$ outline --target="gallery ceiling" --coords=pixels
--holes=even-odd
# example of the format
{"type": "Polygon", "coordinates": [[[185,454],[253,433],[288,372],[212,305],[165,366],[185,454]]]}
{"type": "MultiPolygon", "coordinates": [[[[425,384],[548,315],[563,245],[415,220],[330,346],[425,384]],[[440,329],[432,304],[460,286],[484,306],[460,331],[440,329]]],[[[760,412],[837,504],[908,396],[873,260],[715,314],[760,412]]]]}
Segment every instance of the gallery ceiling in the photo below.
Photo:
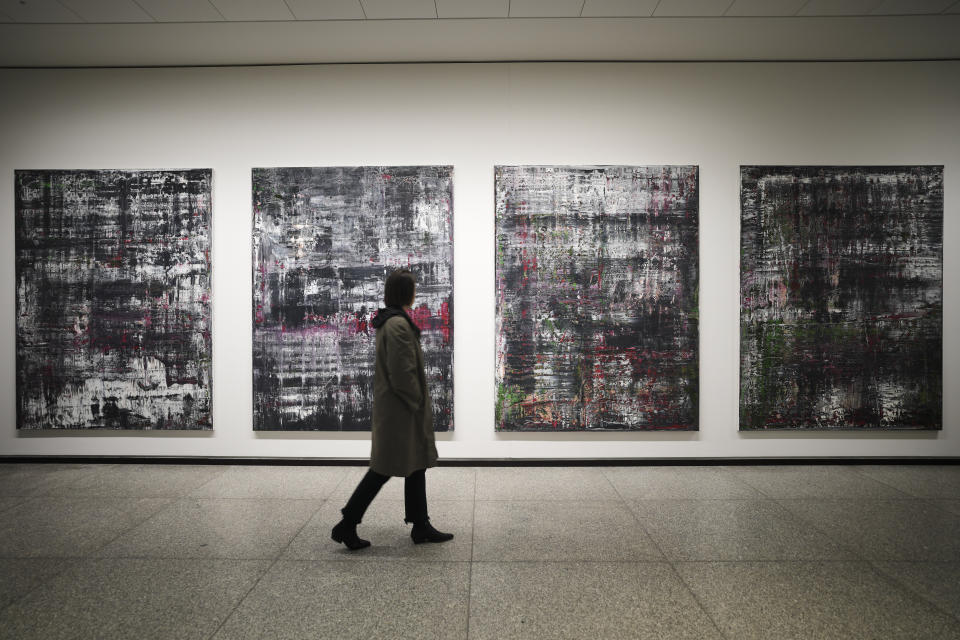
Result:
{"type": "Polygon", "coordinates": [[[282,64],[301,63],[539,60],[873,60],[960,59],[960,0],[0,0],[0,66],[137,66],[282,64]]]}
{"type": "Polygon", "coordinates": [[[131,23],[355,20],[530,18],[585,18],[608,17],[657,18],[670,17],[785,17],[922,15],[927,14],[960,13],[960,0],[1,0],[0,5],[0,21],[20,23],[131,23]]]}

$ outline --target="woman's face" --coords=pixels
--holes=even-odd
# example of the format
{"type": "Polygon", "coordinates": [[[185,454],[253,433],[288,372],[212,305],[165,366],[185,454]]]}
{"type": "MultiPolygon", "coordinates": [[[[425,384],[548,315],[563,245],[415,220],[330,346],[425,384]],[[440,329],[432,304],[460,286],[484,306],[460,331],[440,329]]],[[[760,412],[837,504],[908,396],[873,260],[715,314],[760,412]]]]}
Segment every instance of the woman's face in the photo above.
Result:
{"type": "Polygon", "coordinates": [[[413,293],[411,294],[411,298],[407,306],[411,307],[412,308],[415,298],[416,294],[416,284],[414,287],[413,293]]]}

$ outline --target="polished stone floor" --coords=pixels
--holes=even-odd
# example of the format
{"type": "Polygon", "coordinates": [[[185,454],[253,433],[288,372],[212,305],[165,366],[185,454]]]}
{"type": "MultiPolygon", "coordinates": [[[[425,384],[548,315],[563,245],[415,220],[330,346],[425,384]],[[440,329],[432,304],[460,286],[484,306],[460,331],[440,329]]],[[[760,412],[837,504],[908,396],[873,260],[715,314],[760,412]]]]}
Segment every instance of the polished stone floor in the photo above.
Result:
{"type": "Polygon", "coordinates": [[[432,520],[457,538],[444,545],[412,545],[402,518],[402,480],[388,482],[359,529],[375,546],[353,554],[329,540],[329,528],[364,469],[335,467],[0,464],[0,638],[203,638],[470,639],[553,638],[617,639],[960,638],[960,466],[498,467],[432,469],[427,475],[432,520]]]}

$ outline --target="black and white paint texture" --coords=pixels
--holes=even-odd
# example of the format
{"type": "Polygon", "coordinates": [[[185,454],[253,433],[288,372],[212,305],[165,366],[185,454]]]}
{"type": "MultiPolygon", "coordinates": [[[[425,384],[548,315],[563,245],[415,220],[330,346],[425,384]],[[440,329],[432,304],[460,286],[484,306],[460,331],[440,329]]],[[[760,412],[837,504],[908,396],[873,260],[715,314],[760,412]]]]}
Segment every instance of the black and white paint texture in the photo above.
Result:
{"type": "Polygon", "coordinates": [[[496,168],[496,429],[507,431],[692,430],[698,429],[698,171],[696,166],[502,166],[496,168]]]}
{"type": "Polygon", "coordinates": [[[437,432],[453,429],[453,324],[452,167],[440,166],[368,166],[308,168],[259,168],[253,170],[254,237],[253,246],[254,307],[253,311],[254,423],[255,430],[330,430],[359,431],[371,429],[375,339],[371,318],[383,304],[383,286],[387,275],[396,268],[411,268],[417,279],[416,303],[410,315],[422,331],[421,340],[437,432]]]}
{"type": "Polygon", "coordinates": [[[210,230],[212,172],[208,169],[182,170],[32,170],[15,172],[17,410],[17,426],[21,429],[211,429],[210,230]]]}
{"type": "Polygon", "coordinates": [[[942,421],[942,306],[943,166],[746,166],[741,168],[740,430],[787,429],[940,429],[942,421]]]}

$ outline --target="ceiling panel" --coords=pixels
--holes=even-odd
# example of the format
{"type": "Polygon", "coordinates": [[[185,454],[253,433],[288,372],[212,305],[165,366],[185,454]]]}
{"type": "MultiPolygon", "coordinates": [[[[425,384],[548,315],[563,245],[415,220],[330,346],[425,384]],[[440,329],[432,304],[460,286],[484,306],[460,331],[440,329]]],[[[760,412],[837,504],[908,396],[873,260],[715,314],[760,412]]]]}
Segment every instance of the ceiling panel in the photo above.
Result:
{"type": "Polygon", "coordinates": [[[0,11],[16,22],[39,23],[58,23],[83,22],[80,17],[55,0],[0,0],[0,11]]]}
{"type": "Polygon", "coordinates": [[[494,17],[503,18],[508,17],[510,0],[436,0],[436,4],[439,18],[485,18],[494,17]]]}
{"type": "Polygon", "coordinates": [[[332,20],[355,19],[364,19],[365,17],[359,0],[286,0],[286,4],[298,20],[332,20]]]}
{"type": "Polygon", "coordinates": [[[884,0],[879,7],[872,12],[873,15],[902,15],[925,14],[934,14],[939,13],[953,4],[954,0],[884,0]]]}
{"type": "Polygon", "coordinates": [[[294,20],[295,18],[283,0],[209,0],[228,21],[261,21],[294,20]]]}
{"type": "Polygon", "coordinates": [[[154,22],[153,18],[146,13],[132,0],[59,0],[62,4],[76,13],[88,23],[118,23],[131,22],[135,23],[154,22]]]}
{"type": "Polygon", "coordinates": [[[954,13],[952,14],[960,13],[960,1],[959,1],[951,7],[945,12],[947,13],[954,13]]]}
{"type": "Polygon", "coordinates": [[[510,0],[510,17],[578,17],[584,4],[584,0],[510,0]]]}
{"type": "Polygon", "coordinates": [[[794,15],[806,4],[807,0],[735,0],[734,4],[730,7],[724,15],[727,16],[790,16],[794,15]]]}
{"type": "Polygon", "coordinates": [[[137,0],[138,4],[158,22],[197,22],[222,21],[224,17],[206,0],[137,0]]]}
{"type": "MultiPolygon", "coordinates": [[[[0,24],[0,66],[120,66],[223,65],[376,62],[445,62],[541,60],[701,60],[960,60],[960,14],[895,17],[878,16],[865,19],[832,18],[598,19],[381,20],[241,22],[149,25],[0,24]]],[[[959,62],[943,62],[951,69],[937,73],[953,73],[959,62]]]]}
{"type": "Polygon", "coordinates": [[[802,8],[797,15],[808,16],[834,16],[838,15],[857,16],[863,16],[868,14],[879,6],[883,0],[811,0],[808,4],[802,8]]]}
{"type": "Polygon", "coordinates": [[[12,22],[12,18],[1,12],[0,13],[0,23],[7,23],[12,22]]]}
{"type": "Polygon", "coordinates": [[[434,0],[361,0],[367,19],[428,19],[437,17],[437,9],[434,0]]]}
{"type": "Polygon", "coordinates": [[[586,0],[582,13],[582,17],[650,17],[657,6],[659,0],[586,0]]]}
{"type": "Polygon", "coordinates": [[[661,0],[655,11],[654,16],[661,17],[675,16],[680,17],[700,17],[721,16],[731,5],[734,0],[661,0]]]}

